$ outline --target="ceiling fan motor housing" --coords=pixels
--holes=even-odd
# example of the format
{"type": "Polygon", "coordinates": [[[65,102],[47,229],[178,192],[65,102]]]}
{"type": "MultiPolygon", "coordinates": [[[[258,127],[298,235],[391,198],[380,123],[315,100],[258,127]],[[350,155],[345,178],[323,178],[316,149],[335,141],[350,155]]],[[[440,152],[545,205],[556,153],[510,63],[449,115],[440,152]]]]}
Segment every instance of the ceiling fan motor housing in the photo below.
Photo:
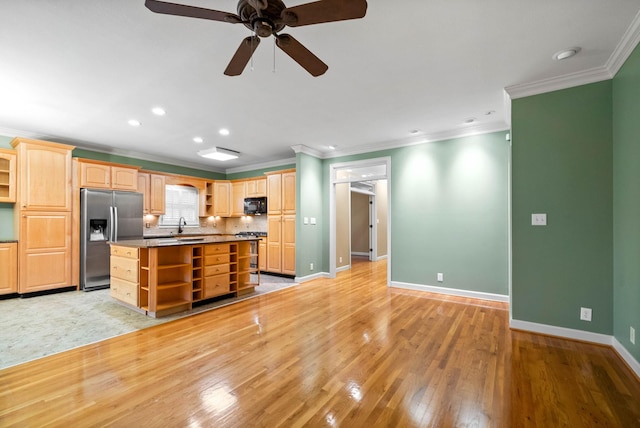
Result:
{"type": "Polygon", "coordinates": [[[259,37],[268,37],[282,30],[285,26],[280,17],[282,12],[286,7],[284,3],[280,0],[268,0],[264,9],[256,9],[251,3],[260,3],[250,0],[240,0],[237,7],[237,11],[245,26],[256,33],[259,37]]]}

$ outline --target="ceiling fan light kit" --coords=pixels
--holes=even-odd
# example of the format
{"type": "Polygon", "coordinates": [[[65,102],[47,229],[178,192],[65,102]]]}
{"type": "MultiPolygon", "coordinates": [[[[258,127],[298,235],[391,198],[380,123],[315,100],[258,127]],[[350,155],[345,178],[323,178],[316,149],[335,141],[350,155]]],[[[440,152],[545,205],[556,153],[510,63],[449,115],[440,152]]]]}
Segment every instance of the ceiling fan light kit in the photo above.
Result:
{"type": "Polygon", "coordinates": [[[367,8],[367,0],[321,0],[303,4],[289,8],[280,0],[239,0],[237,7],[237,14],[156,0],[145,0],[145,7],[156,13],[204,19],[236,24],[241,23],[251,30],[255,35],[243,39],[223,74],[230,76],[236,76],[242,73],[260,42],[260,38],[274,36],[276,45],[315,78],[325,73],[328,68],[326,64],[289,34],[279,34],[286,26],[294,27],[361,18],[365,16],[367,8]]]}

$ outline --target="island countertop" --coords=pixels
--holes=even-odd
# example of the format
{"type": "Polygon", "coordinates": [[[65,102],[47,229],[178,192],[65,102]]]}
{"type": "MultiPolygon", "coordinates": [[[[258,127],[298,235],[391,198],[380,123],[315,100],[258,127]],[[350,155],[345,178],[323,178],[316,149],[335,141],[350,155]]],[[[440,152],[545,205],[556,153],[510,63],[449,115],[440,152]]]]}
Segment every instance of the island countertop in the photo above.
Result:
{"type": "Polygon", "coordinates": [[[173,246],[206,244],[217,243],[239,242],[250,241],[257,241],[261,238],[253,236],[244,236],[240,237],[235,235],[205,235],[203,236],[185,236],[183,237],[177,236],[169,238],[151,238],[128,240],[110,241],[109,244],[113,245],[136,248],[147,248],[173,246]]]}

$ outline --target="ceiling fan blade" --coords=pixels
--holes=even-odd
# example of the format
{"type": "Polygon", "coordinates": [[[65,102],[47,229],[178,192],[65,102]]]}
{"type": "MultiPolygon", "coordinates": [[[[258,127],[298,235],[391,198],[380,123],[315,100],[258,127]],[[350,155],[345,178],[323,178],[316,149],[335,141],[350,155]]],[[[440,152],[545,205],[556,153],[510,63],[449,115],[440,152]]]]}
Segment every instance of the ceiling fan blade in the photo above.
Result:
{"type": "Polygon", "coordinates": [[[295,61],[312,75],[315,77],[322,75],[328,70],[328,66],[293,37],[287,34],[276,35],[276,45],[287,54],[295,61]]]}
{"type": "Polygon", "coordinates": [[[281,18],[285,24],[292,27],[344,20],[357,19],[365,16],[367,8],[367,0],[320,0],[313,2],[304,4],[285,9],[281,12],[281,18]]]}
{"type": "Polygon", "coordinates": [[[224,72],[225,75],[232,76],[237,76],[241,74],[258,46],[260,42],[260,38],[257,36],[250,36],[243,39],[243,40],[224,72]]]}
{"type": "Polygon", "coordinates": [[[233,23],[240,23],[243,21],[239,16],[232,13],[209,9],[179,4],[171,3],[155,0],[145,0],[145,6],[153,12],[157,13],[180,16],[198,18],[217,21],[233,23]]]}

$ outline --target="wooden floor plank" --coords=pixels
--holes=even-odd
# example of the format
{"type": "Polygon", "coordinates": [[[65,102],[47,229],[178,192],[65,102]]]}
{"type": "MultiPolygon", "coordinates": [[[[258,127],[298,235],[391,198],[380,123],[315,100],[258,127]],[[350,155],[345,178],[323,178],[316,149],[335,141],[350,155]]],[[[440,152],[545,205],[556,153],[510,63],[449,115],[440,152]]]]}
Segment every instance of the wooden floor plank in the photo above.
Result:
{"type": "Polygon", "coordinates": [[[386,262],[355,261],[351,270],[339,273],[336,279],[319,279],[274,293],[16,366],[0,371],[0,427],[8,426],[153,426],[245,427],[249,426],[438,427],[476,426],[481,427],[640,427],[640,383],[611,348],[510,330],[507,304],[386,287],[386,262]]]}

